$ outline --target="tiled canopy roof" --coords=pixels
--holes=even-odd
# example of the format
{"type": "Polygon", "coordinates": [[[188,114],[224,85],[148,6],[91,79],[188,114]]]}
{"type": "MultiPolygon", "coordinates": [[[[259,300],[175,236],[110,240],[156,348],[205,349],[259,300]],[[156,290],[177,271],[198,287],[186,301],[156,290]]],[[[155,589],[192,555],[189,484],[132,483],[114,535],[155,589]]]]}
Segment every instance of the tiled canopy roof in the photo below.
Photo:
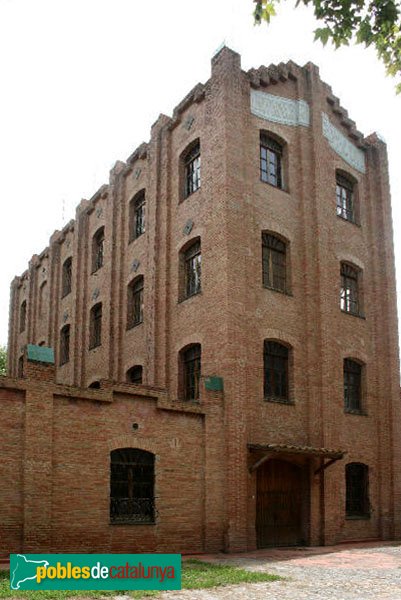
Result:
{"type": "Polygon", "coordinates": [[[281,444],[248,444],[248,448],[251,452],[260,451],[281,453],[290,454],[300,454],[314,456],[319,456],[332,459],[342,459],[345,453],[345,451],[339,449],[317,448],[305,446],[301,446],[281,444]]]}

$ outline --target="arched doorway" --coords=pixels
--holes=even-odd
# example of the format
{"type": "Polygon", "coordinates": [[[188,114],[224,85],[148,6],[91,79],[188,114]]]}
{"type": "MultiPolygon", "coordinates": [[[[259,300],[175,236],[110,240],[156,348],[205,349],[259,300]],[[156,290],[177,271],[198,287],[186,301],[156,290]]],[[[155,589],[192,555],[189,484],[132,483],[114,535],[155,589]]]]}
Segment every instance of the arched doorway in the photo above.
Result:
{"type": "Polygon", "coordinates": [[[256,532],[258,549],[270,546],[282,546],[301,545],[305,544],[305,533],[303,523],[303,517],[305,513],[305,503],[308,495],[304,493],[305,487],[304,469],[298,465],[282,460],[270,459],[263,463],[257,470],[256,532]]]}

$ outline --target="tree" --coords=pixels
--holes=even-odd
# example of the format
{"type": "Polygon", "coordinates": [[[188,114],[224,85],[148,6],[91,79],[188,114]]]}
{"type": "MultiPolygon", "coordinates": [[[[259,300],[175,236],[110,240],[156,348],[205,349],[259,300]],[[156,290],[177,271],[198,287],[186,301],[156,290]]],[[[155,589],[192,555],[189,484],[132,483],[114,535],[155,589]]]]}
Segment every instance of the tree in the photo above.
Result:
{"type": "MultiPolygon", "coordinates": [[[[296,7],[302,2],[306,6],[312,5],[316,19],[322,22],[324,26],[315,30],[315,40],[320,39],[324,46],[330,39],[336,48],[348,44],[351,40],[366,47],[373,45],[376,49],[379,57],[385,65],[387,74],[401,79],[401,8],[398,0],[296,0],[296,7]]],[[[279,0],[254,0],[256,7],[254,11],[255,24],[260,24],[264,21],[268,23],[275,14],[275,7],[279,0]]],[[[396,84],[397,93],[401,93],[401,81],[396,84]]]]}
{"type": "Polygon", "coordinates": [[[0,376],[5,375],[6,375],[6,370],[7,354],[7,350],[5,346],[0,346],[0,376]]]}

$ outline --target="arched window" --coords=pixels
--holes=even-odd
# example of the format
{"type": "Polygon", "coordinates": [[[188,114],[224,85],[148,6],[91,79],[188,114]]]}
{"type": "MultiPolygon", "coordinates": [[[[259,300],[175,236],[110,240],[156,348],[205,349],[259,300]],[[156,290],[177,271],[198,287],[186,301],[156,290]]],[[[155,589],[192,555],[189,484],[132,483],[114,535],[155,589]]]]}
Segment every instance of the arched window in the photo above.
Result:
{"type": "Polygon", "coordinates": [[[64,261],[62,269],[62,297],[67,296],[71,292],[72,286],[72,258],[70,257],[64,261]]]}
{"type": "Polygon", "coordinates": [[[93,237],[92,244],[92,272],[96,272],[98,270],[103,266],[104,256],[104,243],[105,239],[104,234],[104,227],[99,228],[93,237]]]}
{"type": "Polygon", "coordinates": [[[360,277],[361,273],[359,269],[347,263],[341,263],[341,280],[340,303],[341,310],[355,315],[359,315],[361,311],[360,292],[360,277]]]}
{"type": "Polygon", "coordinates": [[[357,222],[357,216],[356,195],[355,193],[356,185],[350,177],[336,171],[336,204],[337,216],[338,216],[348,221],[355,223],[357,222]]]}
{"type": "Polygon", "coordinates": [[[362,365],[359,363],[349,358],[345,358],[343,365],[344,387],[344,406],[346,411],[357,412],[361,412],[362,408],[362,365]]]}
{"type": "Polygon", "coordinates": [[[96,380],[89,384],[88,388],[93,389],[100,389],[100,382],[96,380]]]}
{"type": "Polygon", "coordinates": [[[283,292],[287,291],[286,255],[286,244],[280,238],[268,233],[262,233],[262,256],[263,278],[263,286],[269,288],[283,292]]]}
{"type": "Polygon", "coordinates": [[[137,384],[142,384],[143,376],[143,367],[140,365],[136,365],[132,367],[127,371],[127,382],[137,384]]]}
{"type": "Polygon", "coordinates": [[[20,312],[19,325],[20,325],[19,329],[20,333],[24,332],[26,327],[26,320],[27,304],[25,300],[21,304],[20,308],[20,312]]]}
{"type": "Polygon", "coordinates": [[[370,515],[369,488],[368,466],[362,463],[350,463],[346,465],[346,516],[349,518],[368,518],[370,515]]]}
{"type": "Polygon", "coordinates": [[[143,276],[138,276],[128,285],[127,304],[127,329],[131,328],[143,322],[143,304],[144,284],[144,280],[143,276]]]}
{"type": "Polygon", "coordinates": [[[154,485],[155,475],[155,457],[152,453],[142,450],[130,448],[120,448],[111,452],[110,495],[110,520],[114,523],[153,523],[155,519],[154,485]]]}
{"type": "Polygon", "coordinates": [[[186,401],[195,401],[199,400],[200,394],[201,361],[201,344],[193,344],[180,351],[181,391],[181,396],[186,401]]]}
{"type": "Polygon", "coordinates": [[[90,343],[89,348],[91,349],[97,347],[101,345],[102,323],[102,303],[98,303],[91,308],[90,315],[90,343]]]}
{"type": "Polygon", "coordinates": [[[186,198],[201,187],[201,162],[200,143],[198,139],[190,145],[190,147],[182,154],[182,159],[184,175],[184,198],[186,198]]]}
{"type": "Polygon", "coordinates": [[[61,329],[60,336],[60,355],[59,362],[60,366],[64,364],[69,362],[70,354],[70,325],[66,325],[61,329]]]}
{"type": "Polygon", "coordinates": [[[273,400],[289,402],[289,382],[288,371],[289,351],[287,347],[275,341],[265,340],[264,343],[264,397],[269,400],[273,400]]]}
{"type": "Polygon", "coordinates": [[[181,290],[181,298],[185,299],[197,294],[201,291],[201,243],[199,238],[189,245],[187,245],[185,250],[181,252],[180,262],[181,268],[180,284],[181,290]]]}
{"type": "Polygon", "coordinates": [[[146,191],[142,190],[136,194],[130,203],[129,210],[129,241],[136,239],[142,235],[145,231],[145,209],[146,205],[145,196],[145,192],[146,191]]]}
{"type": "Polygon", "coordinates": [[[283,145],[281,144],[272,137],[265,133],[261,132],[260,135],[260,176],[261,180],[278,188],[283,188],[283,145]]]}

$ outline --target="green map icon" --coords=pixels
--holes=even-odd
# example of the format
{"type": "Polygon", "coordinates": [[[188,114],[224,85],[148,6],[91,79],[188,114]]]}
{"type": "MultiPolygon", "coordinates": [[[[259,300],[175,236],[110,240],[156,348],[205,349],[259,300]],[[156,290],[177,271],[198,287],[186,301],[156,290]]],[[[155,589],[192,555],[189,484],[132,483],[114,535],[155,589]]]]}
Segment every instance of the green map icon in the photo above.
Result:
{"type": "Polygon", "coordinates": [[[45,560],[37,561],[27,559],[23,554],[17,554],[17,562],[15,567],[12,572],[10,580],[10,585],[11,589],[15,590],[19,590],[22,583],[28,580],[36,580],[36,571],[38,566],[42,566],[46,567],[49,566],[49,562],[45,560]]]}

